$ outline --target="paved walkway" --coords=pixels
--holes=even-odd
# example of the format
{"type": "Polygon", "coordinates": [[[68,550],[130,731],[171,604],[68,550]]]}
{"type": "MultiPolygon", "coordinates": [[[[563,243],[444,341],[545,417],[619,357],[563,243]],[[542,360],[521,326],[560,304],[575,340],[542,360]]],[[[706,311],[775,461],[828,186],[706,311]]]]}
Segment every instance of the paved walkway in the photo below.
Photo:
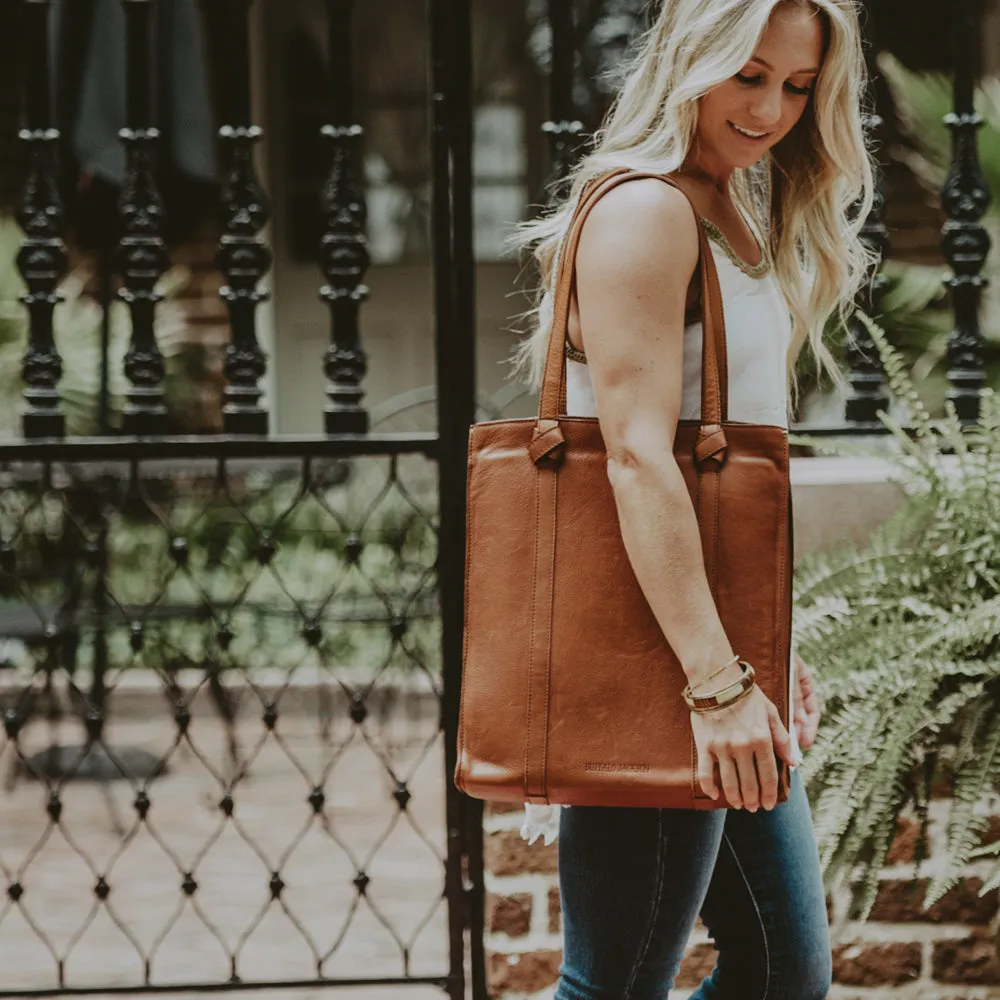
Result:
{"type": "MultiPolygon", "coordinates": [[[[425,703],[417,718],[367,719],[362,731],[379,744],[412,795],[403,814],[394,799],[395,782],[352,722],[341,715],[328,736],[308,713],[282,715],[272,734],[249,703],[238,730],[243,775],[234,785],[232,818],[220,807],[232,769],[223,727],[204,707],[193,715],[189,735],[169,757],[169,773],[150,782],[148,820],[141,822],[134,804],[139,787],[124,781],[102,784],[78,781],[62,784],[60,823],[49,820],[46,786],[16,773],[14,748],[0,735],[0,841],[0,963],[3,990],[57,988],[60,962],[66,983],[74,988],[229,981],[232,965],[244,981],[310,980],[319,972],[327,978],[446,974],[447,970],[447,911],[443,896],[445,843],[443,741],[435,736],[436,706],[425,703]],[[315,785],[321,785],[326,799],[318,816],[307,798],[315,785]],[[352,884],[361,869],[370,879],[363,899],[352,884]],[[23,885],[23,896],[14,904],[5,893],[12,880],[23,885]],[[283,883],[278,901],[271,897],[275,870],[283,883]],[[107,884],[106,903],[94,890],[107,884]]],[[[141,747],[162,755],[177,741],[177,731],[162,702],[153,719],[127,719],[108,726],[108,743],[114,747],[141,747]]],[[[365,1000],[404,996],[428,1000],[443,995],[437,988],[415,987],[285,991],[284,997],[345,996],[365,1000]]],[[[49,728],[36,723],[21,738],[27,755],[47,745],[49,728]]],[[[61,742],[80,743],[80,727],[64,725],[55,734],[61,742]]]]}

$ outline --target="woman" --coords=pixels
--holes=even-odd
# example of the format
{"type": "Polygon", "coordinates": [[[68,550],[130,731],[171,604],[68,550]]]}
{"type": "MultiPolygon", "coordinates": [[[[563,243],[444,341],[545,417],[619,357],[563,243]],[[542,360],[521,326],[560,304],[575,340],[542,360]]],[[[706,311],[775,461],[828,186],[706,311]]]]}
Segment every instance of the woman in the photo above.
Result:
{"type": "MultiPolygon", "coordinates": [[[[794,359],[807,340],[817,361],[840,383],[843,379],[821,337],[829,315],[847,312],[872,262],[857,233],[872,204],[872,171],[861,124],[865,74],[858,16],[853,0],[664,0],[592,149],[575,170],[570,199],[553,213],[519,227],[514,243],[533,247],[543,277],[535,332],[520,347],[514,361],[538,386],[548,337],[556,259],[584,184],[620,166],[676,175],[685,193],[655,178],[634,178],[601,196],[582,226],[567,347],[567,413],[600,417],[624,544],[644,594],[697,694],[713,692],[741,675],[708,587],[694,510],[671,450],[677,422],[700,416],[701,323],[698,289],[698,226],[706,228],[719,273],[727,326],[731,420],[787,425],[794,359]]],[[[758,687],[739,704],[692,717],[701,788],[728,806],[714,811],[526,806],[525,838],[560,836],[559,871],[565,945],[556,1000],[666,997],[699,912],[719,951],[718,965],[693,996],[699,1000],[819,1000],[830,988],[831,961],[825,897],[809,809],[799,774],[793,773],[789,801],[777,806],[776,754],[794,767],[814,738],[819,712],[808,667],[793,653],[794,727],[787,733],[776,708],[758,687]]]]}

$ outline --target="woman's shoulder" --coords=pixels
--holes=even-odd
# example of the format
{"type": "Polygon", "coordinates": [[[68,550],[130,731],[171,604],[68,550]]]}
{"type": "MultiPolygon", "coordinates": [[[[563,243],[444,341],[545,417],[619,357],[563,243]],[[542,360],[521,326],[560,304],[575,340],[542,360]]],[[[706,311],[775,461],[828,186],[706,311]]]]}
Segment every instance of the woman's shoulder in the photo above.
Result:
{"type": "Polygon", "coordinates": [[[676,187],[661,178],[648,176],[630,177],[621,181],[602,195],[593,205],[588,218],[588,222],[594,219],[607,223],[617,221],[630,224],[645,222],[647,227],[667,222],[686,227],[696,235],[697,216],[694,208],[686,195],[676,187]]]}
{"type": "Polygon", "coordinates": [[[614,271],[635,267],[646,268],[651,266],[662,275],[664,266],[672,264],[691,275],[697,266],[699,247],[698,218],[689,200],[680,190],[655,177],[638,177],[619,184],[602,195],[591,207],[581,229],[579,254],[581,261],[614,271]]]}

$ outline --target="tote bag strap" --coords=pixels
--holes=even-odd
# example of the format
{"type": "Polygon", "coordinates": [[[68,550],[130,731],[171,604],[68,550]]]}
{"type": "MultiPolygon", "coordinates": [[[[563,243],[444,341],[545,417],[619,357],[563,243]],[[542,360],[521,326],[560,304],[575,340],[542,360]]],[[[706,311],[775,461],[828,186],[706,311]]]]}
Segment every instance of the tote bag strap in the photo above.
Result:
{"type": "MultiPolygon", "coordinates": [[[[555,585],[559,468],[566,446],[558,420],[565,407],[565,342],[576,252],[584,220],[600,198],[618,184],[641,177],[656,177],[678,188],[691,201],[681,184],[668,175],[636,172],[623,167],[584,186],[557,265],[556,290],[538,417],[529,453],[537,467],[531,629],[527,693],[523,797],[527,802],[548,802],[548,743],[555,585]]],[[[708,527],[719,522],[721,470],[727,447],[723,423],[727,416],[726,346],[721,293],[714,261],[703,227],[698,224],[703,332],[701,425],[694,452],[699,472],[699,487],[696,505],[708,582],[714,595],[716,589],[718,532],[708,527]]]]}
{"type": "MultiPolygon", "coordinates": [[[[643,177],[655,177],[677,188],[693,203],[684,180],[671,175],[636,171],[623,167],[587,182],[581,194],[558,260],[552,320],[543,375],[538,418],[540,426],[550,427],[565,410],[565,390],[566,378],[565,345],[568,327],[570,299],[575,279],[575,259],[583,224],[593,207],[608,191],[622,183],[643,177]]],[[[703,227],[698,225],[701,284],[701,307],[703,330],[701,440],[706,443],[705,451],[713,447],[706,442],[714,440],[718,445],[723,423],[728,419],[728,370],[725,327],[721,293],[716,266],[703,227]]]]}

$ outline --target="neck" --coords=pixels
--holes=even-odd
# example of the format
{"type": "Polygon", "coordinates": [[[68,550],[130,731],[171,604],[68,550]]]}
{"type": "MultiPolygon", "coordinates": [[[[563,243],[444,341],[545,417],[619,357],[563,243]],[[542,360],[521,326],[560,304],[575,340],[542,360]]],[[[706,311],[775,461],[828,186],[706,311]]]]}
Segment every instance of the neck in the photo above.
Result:
{"type": "Polygon", "coordinates": [[[704,185],[718,195],[728,196],[730,181],[734,171],[732,167],[723,163],[708,150],[698,147],[697,140],[693,145],[681,168],[680,172],[704,185]]]}

